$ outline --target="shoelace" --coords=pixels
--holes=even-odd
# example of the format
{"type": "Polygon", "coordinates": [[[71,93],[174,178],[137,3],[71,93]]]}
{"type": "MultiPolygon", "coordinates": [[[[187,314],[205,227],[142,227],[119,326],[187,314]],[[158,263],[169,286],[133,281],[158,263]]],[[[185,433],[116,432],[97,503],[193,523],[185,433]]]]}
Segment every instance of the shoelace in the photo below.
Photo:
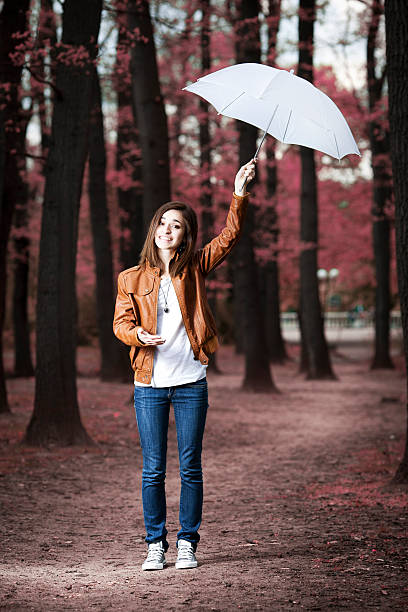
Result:
{"type": "Polygon", "coordinates": [[[179,544],[178,547],[178,558],[181,559],[181,558],[190,561],[194,560],[194,554],[193,547],[189,544],[179,544]]]}
{"type": "Polygon", "coordinates": [[[160,545],[154,546],[150,545],[148,549],[147,561],[161,561],[163,556],[164,552],[161,546],[160,545]]]}

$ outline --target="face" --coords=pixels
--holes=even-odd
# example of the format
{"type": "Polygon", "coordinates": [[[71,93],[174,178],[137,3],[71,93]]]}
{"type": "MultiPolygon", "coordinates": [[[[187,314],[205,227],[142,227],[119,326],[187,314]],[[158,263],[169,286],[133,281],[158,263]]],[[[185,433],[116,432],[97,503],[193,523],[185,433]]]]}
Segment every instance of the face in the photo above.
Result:
{"type": "Polygon", "coordinates": [[[155,243],[158,248],[162,250],[168,250],[175,252],[182,242],[185,232],[185,225],[182,213],[182,211],[170,209],[163,214],[155,233],[155,243]]]}

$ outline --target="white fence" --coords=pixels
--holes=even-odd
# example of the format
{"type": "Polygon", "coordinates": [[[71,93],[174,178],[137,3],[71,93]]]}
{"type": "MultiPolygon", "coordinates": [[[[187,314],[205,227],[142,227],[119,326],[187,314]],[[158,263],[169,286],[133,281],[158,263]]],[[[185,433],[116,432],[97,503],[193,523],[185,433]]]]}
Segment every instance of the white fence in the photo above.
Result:
{"type": "MultiPolygon", "coordinates": [[[[325,312],[325,326],[332,328],[359,328],[372,327],[374,324],[374,312],[365,311],[361,312],[325,312]]],[[[298,320],[297,313],[292,312],[290,313],[281,313],[281,325],[286,328],[291,327],[298,327],[298,320]]],[[[390,328],[397,329],[401,328],[401,315],[399,311],[392,311],[390,314],[390,328]]]]}

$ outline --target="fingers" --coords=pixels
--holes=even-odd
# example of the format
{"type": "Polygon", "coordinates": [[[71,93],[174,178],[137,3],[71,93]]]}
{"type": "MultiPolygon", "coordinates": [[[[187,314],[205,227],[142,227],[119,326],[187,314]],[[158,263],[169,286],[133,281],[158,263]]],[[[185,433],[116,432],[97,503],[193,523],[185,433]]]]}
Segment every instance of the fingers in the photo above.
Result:
{"type": "Polygon", "coordinates": [[[161,345],[165,343],[165,340],[161,338],[159,339],[152,339],[144,341],[144,344],[151,346],[156,346],[161,345]]]}
{"type": "Polygon", "coordinates": [[[144,330],[139,330],[138,335],[140,339],[144,344],[152,346],[161,345],[165,343],[165,339],[158,335],[152,334],[149,333],[144,330]]]}
{"type": "Polygon", "coordinates": [[[256,160],[251,160],[246,164],[242,167],[243,173],[243,175],[247,181],[251,181],[255,176],[255,170],[256,160]]]}

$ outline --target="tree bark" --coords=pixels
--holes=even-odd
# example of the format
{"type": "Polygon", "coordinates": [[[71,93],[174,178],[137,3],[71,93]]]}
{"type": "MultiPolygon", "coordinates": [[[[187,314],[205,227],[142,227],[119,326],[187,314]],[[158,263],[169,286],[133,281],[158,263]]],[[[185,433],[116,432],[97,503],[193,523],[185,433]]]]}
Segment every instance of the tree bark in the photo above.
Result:
{"type": "MultiPolygon", "coordinates": [[[[265,290],[265,329],[270,362],[283,364],[287,358],[287,354],[281,331],[280,312],[279,260],[279,251],[274,247],[278,242],[280,233],[279,228],[279,220],[277,210],[277,190],[278,182],[277,163],[275,155],[275,140],[269,137],[266,143],[267,159],[267,180],[266,184],[268,204],[268,210],[265,216],[265,227],[272,245],[271,260],[266,263],[261,274],[264,278],[265,290]]],[[[267,63],[271,66],[276,66],[277,44],[277,38],[280,21],[281,0],[269,0],[269,13],[267,18],[268,26],[268,54],[267,63]]]]}
{"type": "MultiPolygon", "coordinates": [[[[259,392],[277,391],[273,381],[270,368],[264,321],[262,314],[260,291],[258,280],[258,267],[255,259],[253,239],[252,235],[254,228],[255,217],[254,204],[250,203],[248,210],[243,232],[239,242],[234,250],[234,271],[235,321],[241,321],[235,333],[242,335],[245,360],[245,370],[243,388],[250,391],[259,392]]],[[[236,32],[237,62],[260,62],[260,45],[258,16],[259,8],[258,3],[250,0],[241,0],[238,4],[239,19],[236,32]]],[[[244,122],[239,122],[239,165],[248,162],[256,152],[257,129],[244,122]]]]}
{"type": "Polygon", "coordinates": [[[138,125],[143,164],[142,170],[143,182],[143,202],[144,224],[146,231],[156,209],[162,204],[170,200],[170,180],[167,121],[163,99],[161,94],[152,24],[149,12],[149,5],[147,0],[128,0],[128,25],[131,32],[138,32],[131,50],[131,62],[132,92],[138,125]]]}
{"type": "Polygon", "coordinates": [[[9,412],[3,358],[3,331],[5,315],[6,293],[6,259],[7,249],[15,203],[15,186],[19,176],[18,159],[13,151],[15,147],[14,142],[21,117],[21,109],[18,95],[22,69],[11,61],[10,56],[15,50],[16,46],[20,44],[20,39],[12,35],[25,32],[27,25],[27,13],[29,6],[29,0],[23,0],[17,4],[14,0],[5,0],[0,15],[0,413],[9,412]]]}
{"type": "MultiPolygon", "coordinates": [[[[13,376],[18,377],[25,377],[34,375],[34,371],[32,359],[28,313],[28,290],[30,259],[30,243],[28,224],[29,216],[28,203],[29,191],[26,183],[19,172],[18,177],[19,184],[15,186],[16,192],[22,194],[16,198],[17,205],[14,217],[14,225],[18,231],[18,235],[14,240],[14,247],[15,255],[13,269],[13,307],[12,312],[14,336],[14,369],[13,376]]],[[[48,57],[36,57],[34,76],[31,76],[31,85],[33,93],[33,98],[30,109],[24,112],[24,125],[16,136],[15,145],[21,168],[25,168],[25,149],[27,125],[31,119],[34,101],[37,101],[40,126],[42,156],[47,153],[49,137],[49,125],[46,100],[44,95],[46,74],[44,66],[52,60],[50,51],[48,57]]],[[[51,0],[41,0],[41,5],[37,35],[36,48],[43,50],[47,48],[54,49],[57,42],[55,20],[51,0]]]]}
{"type": "Polygon", "coordinates": [[[137,115],[133,105],[129,69],[130,62],[126,29],[124,23],[119,19],[116,71],[115,85],[117,93],[117,135],[116,168],[119,172],[125,170],[132,184],[123,185],[119,184],[117,189],[120,218],[121,237],[119,247],[121,268],[126,269],[137,265],[145,236],[143,222],[142,157],[140,153],[140,146],[137,119],[137,115]]]}
{"type": "MultiPolygon", "coordinates": [[[[300,302],[302,325],[307,361],[307,379],[330,379],[334,378],[331,366],[329,352],[324,333],[324,319],[319,298],[317,271],[318,217],[317,186],[314,150],[301,146],[300,150],[301,166],[301,226],[300,235],[301,243],[308,243],[302,250],[300,256],[300,302]]],[[[299,60],[298,75],[313,83],[313,35],[315,16],[315,0],[299,0],[299,60]]]]}
{"type": "Polygon", "coordinates": [[[77,398],[75,353],[76,349],[76,325],[77,311],[75,289],[75,271],[79,207],[84,167],[88,146],[89,115],[92,98],[92,69],[96,54],[102,6],[102,0],[89,0],[85,12],[82,0],[66,0],[64,4],[62,41],[62,48],[73,54],[72,61],[59,63],[56,70],[56,96],[54,102],[51,139],[46,171],[46,178],[40,247],[37,310],[37,349],[35,402],[33,414],[26,433],[25,442],[38,445],[53,443],[66,445],[91,442],[81,422],[77,398]],[[87,50],[89,57],[77,63],[74,52],[80,47],[87,50]]]}
{"type": "MultiPolygon", "coordinates": [[[[208,103],[199,98],[199,130],[201,185],[200,200],[202,212],[201,216],[202,238],[202,243],[205,244],[213,238],[212,234],[214,225],[213,204],[213,192],[210,179],[211,169],[211,146],[210,131],[208,109],[208,103]]],[[[211,13],[210,0],[200,0],[200,7],[202,14],[200,34],[201,50],[201,74],[205,74],[209,71],[211,66],[210,47],[210,17],[211,13]]],[[[209,359],[208,369],[214,373],[221,374],[217,364],[217,354],[213,353],[209,359]]],[[[210,293],[208,300],[210,308],[216,317],[216,297],[210,293]]]]}
{"type": "MultiPolygon", "coordinates": [[[[385,0],[386,42],[387,72],[389,95],[389,114],[391,150],[396,216],[396,252],[399,292],[404,343],[405,361],[406,372],[408,381],[408,261],[407,257],[408,247],[408,117],[407,111],[408,107],[408,4],[403,0],[385,0]]],[[[408,429],[403,457],[394,478],[394,482],[408,484],[408,429]]]]}
{"type": "Polygon", "coordinates": [[[14,337],[14,377],[27,377],[35,375],[31,355],[30,332],[28,314],[28,289],[30,240],[28,233],[28,186],[21,174],[25,166],[25,147],[27,126],[31,113],[29,113],[20,124],[20,131],[16,134],[15,142],[17,169],[15,176],[15,181],[12,186],[15,208],[13,224],[17,231],[17,235],[14,239],[13,284],[12,314],[14,337]]]}
{"type": "Polygon", "coordinates": [[[90,121],[89,154],[89,195],[92,231],[96,273],[96,303],[101,361],[100,376],[103,381],[128,380],[130,375],[126,349],[122,343],[115,337],[112,331],[112,323],[115,303],[111,237],[110,232],[106,188],[106,158],[100,82],[96,67],[92,68],[94,84],[93,93],[93,103],[90,121]]]}
{"type": "Polygon", "coordinates": [[[383,0],[372,0],[371,17],[367,39],[367,74],[369,109],[371,116],[369,123],[369,133],[371,153],[371,162],[373,174],[373,204],[372,208],[373,224],[373,246],[376,274],[375,313],[375,351],[371,367],[373,369],[394,367],[390,354],[390,233],[390,221],[387,210],[387,206],[390,202],[392,195],[392,181],[390,166],[389,133],[380,120],[372,116],[377,112],[383,93],[383,86],[385,79],[385,69],[382,75],[377,75],[377,62],[375,54],[379,24],[383,11],[383,0]]]}
{"type": "Polygon", "coordinates": [[[57,38],[55,16],[53,9],[53,0],[41,0],[40,5],[41,5],[38,32],[36,44],[43,52],[48,51],[48,54],[37,58],[35,69],[35,76],[39,79],[36,84],[36,78],[32,76],[32,81],[35,85],[41,133],[41,142],[42,154],[45,155],[48,151],[50,135],[50,125],[51,121],[50,112],[50,105],[45,94],[46,87],[44,82],[47,80],[46,69],[46,64],[50,64],[51,78],[55,81],[55,59],[57,38]]]}

